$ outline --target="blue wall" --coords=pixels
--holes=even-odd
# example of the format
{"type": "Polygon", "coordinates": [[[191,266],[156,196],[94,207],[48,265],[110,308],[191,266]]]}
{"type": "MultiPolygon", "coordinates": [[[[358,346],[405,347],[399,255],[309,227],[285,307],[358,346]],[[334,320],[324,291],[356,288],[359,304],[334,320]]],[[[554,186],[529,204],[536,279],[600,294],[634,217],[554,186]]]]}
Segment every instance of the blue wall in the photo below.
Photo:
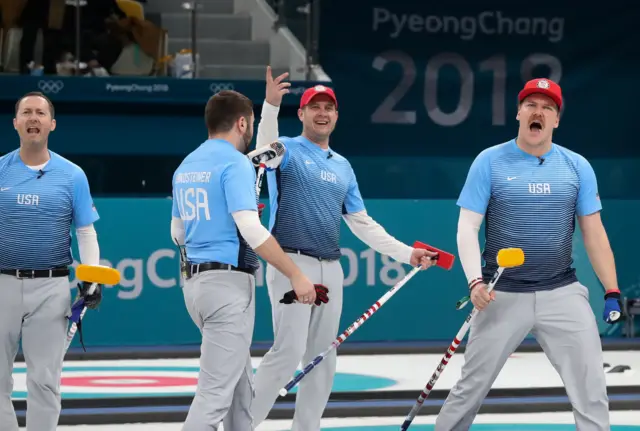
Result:
{"type": "MultiPolygon", "coordinates": [[[[96,206],[101,216],[97,226],[103,263],[118,268],[123,276],[120,284],[106,289],[101,309],[87,313],[84,329],[86,346],[176,345],[198,343],[200,335],[186,313],[179,283],[179,258],[169,236],[171,201],[167,199],[96,199],[96,206]]],[[[408,283],[363,326],[350,339],[364,341],[409,340],[451,340],[469,311],[456,311],[454,305],[466,292],[465,278],[458,260],[454,268],[447,272],[437,267],[418,274],[408,283]]],[[[392,234],[408,243],[419,240],[457,254],[455,240],[458,211],[453,200],[367,200],[368,211],[392,234]]],[[[344,330],[406,273],[407,267],[399,268],[360,242],[343,226],[343,266],[345,271],[344,304],[341,326],[344,330]]],[[[621,287],[628,294],[640,296],[640,274],[637,269],[635,246],[640,238],[633,215],[640,211],[640,201],[605,200],[603,215],[617,259],[621,287]]],[[[264,272],[260,272],[257,282],[257,311],[254,337],[256,342],[272,340],[271,312],[264,279],[264,272]]],[[[575,265],[582,282],[590,288],[592,306],[598,317],[602,309],[602,290],[593,273],[579,238],[576,234],[575,265]]],[[[618,335],[620,326],[610,327],[601,323],[601,332],[605,335],[618,335]]]]}

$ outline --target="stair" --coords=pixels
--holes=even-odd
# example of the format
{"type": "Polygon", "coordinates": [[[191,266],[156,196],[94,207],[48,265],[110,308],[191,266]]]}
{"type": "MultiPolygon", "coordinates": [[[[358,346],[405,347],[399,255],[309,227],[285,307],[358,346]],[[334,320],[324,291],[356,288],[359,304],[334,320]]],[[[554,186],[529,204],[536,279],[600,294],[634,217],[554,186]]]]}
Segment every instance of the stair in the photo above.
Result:
{"type": "MultiPolygon", "coordinates": [[[[234,13],[234,0],[199,0],[201,5],[196,16],[196,48],[199,55],[199,77],[211,79],[230,80],[263,80],[266,66],[270,61],[270,48],[269,41],[253,40],[252,29],[252,17],[246,13],[234,13]]],[[[168,53],[173,54],[183,49],[191,49],[192,17],[190,12],[182,8],[183,0],[153,0],[145,7],[145,11],[161,14],[161,24],[168,34],[168,53]]]]}
{"type": "MultiPolygon", "coordinates": [[[[218,65],[251,66],[257,66],[266,67],[269,61],[270,51],[270,47],[268,41],[241,41],[208,39],[199,39],[197,42],[197,50],[199,54],[201,66],[218,65]]],[[[188,38],[169,38],[169,52],[176,52],[182,49],[189,48],[192,40],[188,38]]]]}
{"type": "MultiPolygon", "coordinates": [[[[247,15],[217,14],[201,13],[197,15],[196,28],[196,33],[197,39],[240,40],[251,41],[251,17],[247,15]]],[[[167,31],[171,38],[191,38],[191,15],[184,13],[162,13],[162,20],[163,26],[167,31]]]]}

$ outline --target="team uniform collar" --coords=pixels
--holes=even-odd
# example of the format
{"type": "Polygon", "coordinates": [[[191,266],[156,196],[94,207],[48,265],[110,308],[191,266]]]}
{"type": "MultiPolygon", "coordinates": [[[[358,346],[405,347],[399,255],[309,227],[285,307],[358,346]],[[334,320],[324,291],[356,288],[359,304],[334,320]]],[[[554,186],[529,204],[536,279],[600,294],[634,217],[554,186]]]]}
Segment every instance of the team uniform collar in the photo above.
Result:
{"type": "MultiPolygon", "coordinates": [[[[14,150],[11,156],[10,161],[10,165],[17,164],[24,166],[25,168],[29,168],[23,161],[20,156],[20,148],[14,150]]],[[[49,154],[50,159],[46,163],[44,170],[47,171],[51,170],[56,164],[58,157],[56,153],[50,150],[47,150],[49,154]]]]}
{"type": "Polygon", "coordinates": [[[540,156],[535,156],[528,153],[524,151],[518,146],[516,142],[516,137],[511,142],[510,146],[514,152],[516,152],[522,155],[526,158],[535,159],[546,159],[556,151],[556,144],[552,142],[551,149],[544,154],[540,156]]]}
{"type": "Polygon", "coordinates": [[[324,154],[331,151],[331,147],[329,146],[326,150],[322,148],[305,137],[301,135],[298,138],[301,143],[306,147],[324,154]]]}

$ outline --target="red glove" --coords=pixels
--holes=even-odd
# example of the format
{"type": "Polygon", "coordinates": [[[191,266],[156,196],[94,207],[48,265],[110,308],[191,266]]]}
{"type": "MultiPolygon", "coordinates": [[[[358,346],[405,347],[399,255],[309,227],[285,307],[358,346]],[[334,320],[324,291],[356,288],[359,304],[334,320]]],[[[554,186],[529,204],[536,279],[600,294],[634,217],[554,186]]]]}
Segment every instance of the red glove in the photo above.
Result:
{"type": "MultiPolygon", "coordinates": [[[[323,303],[327,303],[329,301],[328,294],[328,288],[323,285],[319,284],[314,284],[316,292],[316,296],[315,305],[319,306],[323,303]]],[[[285,304],[292,304],[297,298],[296,293],[292,290],[285,293],[283,297],[279,302],[285,304]]]]}
{"type": "Polygon", "coordinates": [[[264,210],[266,204],[260,203],[258,205],[258,212],[259,218],[261,218],[263,210],[264,210]]]}
{"type": "Polygon", "coordinates": [[[328,288],[321,284],[314,284],[314,285],[316,292],[316,299],[315,304],[320,307],[321,303],[325,303],[325,304],[329,301],[328,294],[328,288]]]}

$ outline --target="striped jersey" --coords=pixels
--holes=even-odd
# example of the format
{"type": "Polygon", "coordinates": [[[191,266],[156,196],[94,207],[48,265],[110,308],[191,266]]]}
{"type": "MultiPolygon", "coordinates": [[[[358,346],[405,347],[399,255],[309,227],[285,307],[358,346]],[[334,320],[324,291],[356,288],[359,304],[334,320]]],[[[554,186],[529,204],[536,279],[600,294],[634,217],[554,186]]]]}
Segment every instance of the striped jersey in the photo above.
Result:
{"type": "Polygon", "coordinates": [[[71,250],[71,225],[77,228],[90,225],[100,218],[94,205],[86,175],[80,167],[50,150],[50,159],[42,169],[36,171],[24,164],[17,149],[0,158],[0,269],[48,269],[71,265],[73,261],[71,250]]]}
{"type": "Polygon", "coordinates": [[[182,218],[185,229],[185,246],[188,260],[193,263],[216,262],[256,270],[259,266],[258,257],[241,235],[231,214],[243,210],[257,211],[258,198],[255,190],[256,174],[255,169],[247,157],[240,152],[228,141],[217,139],[208,139],[186,157],[175,171],[172,182],[173,186],[173,195],[172,216],[182,218]]]}
{"type": "Polygon", "coordinates": [[[482,151],[473,162],[457,204],[461,207],[485,215],[485,239],[483,276],[488,282],[497,268],[496,256],[500,249],[513,247],[522,248],[525,256],[524,266],[506,269],[497,284],[495,289],[522,292],[553,289],[577,281],[572,258],[572,242],[575,225],[575,216],[585,216],[602,210],[595,174],[590,164],[584,157],[554,143],[548,153],[538,158],[520,150],[515,139],[482,151]]]}
{"type": "Polygon", "coordinates": [[[282,247],[299,250],[308,254],[325,259],[339,259],[341,255],[339,243],[341,219],[343,214],[355,213],[365,209],[353,169],[347,159],[330,149],[324,150],[301,135],[295,138],[283,137],[278,139],[286,148],[282,161],[278,168],[267,173],[267,177],[270,200],[270,213],[269,229],[282,247]]]}

